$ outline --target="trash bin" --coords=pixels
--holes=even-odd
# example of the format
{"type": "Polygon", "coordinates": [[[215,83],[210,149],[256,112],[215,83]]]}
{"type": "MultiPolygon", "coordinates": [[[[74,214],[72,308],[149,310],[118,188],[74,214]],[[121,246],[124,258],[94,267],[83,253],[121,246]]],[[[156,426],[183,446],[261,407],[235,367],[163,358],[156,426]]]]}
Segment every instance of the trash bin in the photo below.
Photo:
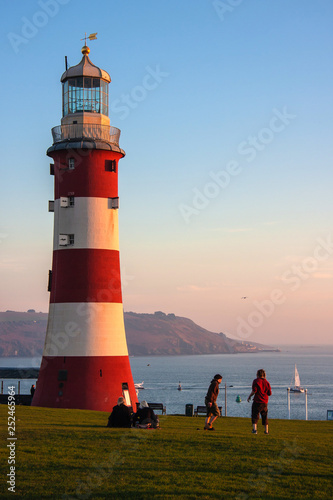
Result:
{"type": "Polygon", "coordinates": [[[193,404],[186,404],[185,409],[185,416],[188,416],[193,417],[193,404]]]}

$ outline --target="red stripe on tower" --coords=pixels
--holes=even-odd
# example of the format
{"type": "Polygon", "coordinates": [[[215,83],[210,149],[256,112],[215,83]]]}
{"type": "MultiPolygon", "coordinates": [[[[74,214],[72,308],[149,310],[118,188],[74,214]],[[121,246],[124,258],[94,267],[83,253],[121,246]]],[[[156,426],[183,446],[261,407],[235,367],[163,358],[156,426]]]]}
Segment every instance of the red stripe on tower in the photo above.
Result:
{"type": "Polygon", "coordinates": [[[73,249],[71,250],[58,250],[54,251],[53,260],[53,271],[52,276],[55,277],[51,291],[50,302],[53,303],[76,302],[113,302],[122,303],[121,284],[119,262],[119,251],[114,250],[94,249],[73,249]]]}
{"type": "Polygon", "coordinates": [[[37,406],[75,408],[110,411],[116,403],[119,396],[124,396],[127,404],[136,409],[137,398],[129,361],[124,324],[119,257],[118,216],[118,162],[125,154],[119,146],[120,130],[110,126],[108,115],[108,86],[111,80],[109,74],[93,65],[88,56],[89,50],[86,46],[82,48],[83,57],[80,63],[66,70],[61,79],[63,86],[63,114],[61,125],[52,129],[53,144],[46,153],[55,161],[50,170],[54,175],[55,202],[50,202],[50,211],[54,212],[53,260],[49,283],[50,297],[49,316],[42,361],[32,405],[37,406]]]}

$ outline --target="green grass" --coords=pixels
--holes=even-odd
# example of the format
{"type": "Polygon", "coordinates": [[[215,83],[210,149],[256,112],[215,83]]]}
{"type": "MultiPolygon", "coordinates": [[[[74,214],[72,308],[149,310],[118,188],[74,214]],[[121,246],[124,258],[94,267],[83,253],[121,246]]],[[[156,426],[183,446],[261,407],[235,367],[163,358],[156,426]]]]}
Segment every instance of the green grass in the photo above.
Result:
{"type": "MultiPolygon", "coordinates": [[[[256,499],[332,499],[332,475],[331,470],[333,422],[270,420],[270,435],[264,436],[262,426],[258,426],[258,435],[252,435],[250,419],[232,418],[219,418],[215,424],[215,432],[203,431],[204,417],[164,416],[160,418],[161,430],[115,429],[106,428],[107,413],[76,410],[60,410],[18,406],[16,410],[16,493],[9,492],[5,483],[9,467],[7,463],[9,452],[5,445],[1,447],[1,498],[115,499],[235,499],[239,500],[256,499]]],[[[0,405],[2,442],[6,444],[7,432],[7,406],[0,405]]]]}

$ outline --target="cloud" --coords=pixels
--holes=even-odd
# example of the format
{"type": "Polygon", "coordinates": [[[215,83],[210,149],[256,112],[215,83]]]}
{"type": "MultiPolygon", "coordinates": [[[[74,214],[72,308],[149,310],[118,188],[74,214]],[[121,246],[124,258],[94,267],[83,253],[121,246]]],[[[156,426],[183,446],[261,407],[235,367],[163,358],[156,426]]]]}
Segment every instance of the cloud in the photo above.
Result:
{"type": "Polygon", "coordinates": [[[274,225],[281,224],[281,221],[268,221],[270,222],[265,222],[261,224],[265,226],[270,226],[274,225]]]}
{"type": "Polygon", "coordinates": [[[182,292],[203,292],[210,291],[214,289],[214,287],[203,286],[193,285],[192,285],[188,284],[190,285],[185,285],[177,287],[177,291],[182,292]]]}
{"type": "Polygon", "coordinates": [[[246,232],[253,231],[253,228],[214,228],[213,231],[221,231],[229,233],[231,233],[246,232]]]}
{"type": "Polygon", "coordinates": [[[301,262],[305,257],[306,259],[305,255],[287,255],[284,257],[284,261],[287,261],[289,263],[297,263],[301,262]]]}
{"type": "Polygon", "coordinates": [[[228,233],[229,233],[250,232],[261,226],[273,226],[279,224],[281,224],[281,221],[267,221],[254,228],[252,227],[240,227],[230,228],[226,227],[218,228],[213,228],[212,231],[222,231],[228,233]]]}
{"type": "Polygon", "coordinates": [[[319,273],[314,273],[311,275],[315,278],[320,279],[329,279],[333,278],[333,274],[331,273],[317,272],[319,273]]]}
{"type": "Polygon", "coordinates": [[[17,261],[13,259],[2,259],[0,262],[0,269],[15,269],[17,266],[17,261]]]}
{"type": "Polygon", "coordinates": [[[7,235],[9,234],[5,233],[0,232],[0,243],[1,243],[9,236],[7,235]]]}
{"type": "Polygon", "coordinates": [[[25,269],[22,265],[19,260],[15,259],[5,258],[0,261],[0,269],[5,270],[9,270],[19,272],[25,269]]]}

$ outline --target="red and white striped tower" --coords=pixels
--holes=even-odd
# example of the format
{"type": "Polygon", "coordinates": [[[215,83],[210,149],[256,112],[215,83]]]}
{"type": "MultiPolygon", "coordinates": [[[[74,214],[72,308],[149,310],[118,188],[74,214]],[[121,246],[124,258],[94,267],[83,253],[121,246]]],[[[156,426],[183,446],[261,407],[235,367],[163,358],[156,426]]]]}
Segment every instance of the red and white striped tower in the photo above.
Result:
{"type": "Polygon", "coordinates": [[[111,80],[108,73],[93,65],[88,56],[90,49],[85,45],[82,50],[83,56],[80,64],[66,69],[61,78],[63,89],[63,114],[61,125],[52,129],[54,143],[46,153],[55,161],[50,170],[55,177],[55,198],[48,209],[54,212],[54,241],[52,270],[49,277],[50,304],[46,338],[38,381],[32,404],[36,406],[86,409],[108,411],[116,404],[118,397],[123,395],[128,405],[136,409],[137,398],[130,366],[125,333],[120,274],[118,228],[118,162],[125,154],[119,146],[120,130],[110,126],[108,115],[108,86],[111,80]]]}

